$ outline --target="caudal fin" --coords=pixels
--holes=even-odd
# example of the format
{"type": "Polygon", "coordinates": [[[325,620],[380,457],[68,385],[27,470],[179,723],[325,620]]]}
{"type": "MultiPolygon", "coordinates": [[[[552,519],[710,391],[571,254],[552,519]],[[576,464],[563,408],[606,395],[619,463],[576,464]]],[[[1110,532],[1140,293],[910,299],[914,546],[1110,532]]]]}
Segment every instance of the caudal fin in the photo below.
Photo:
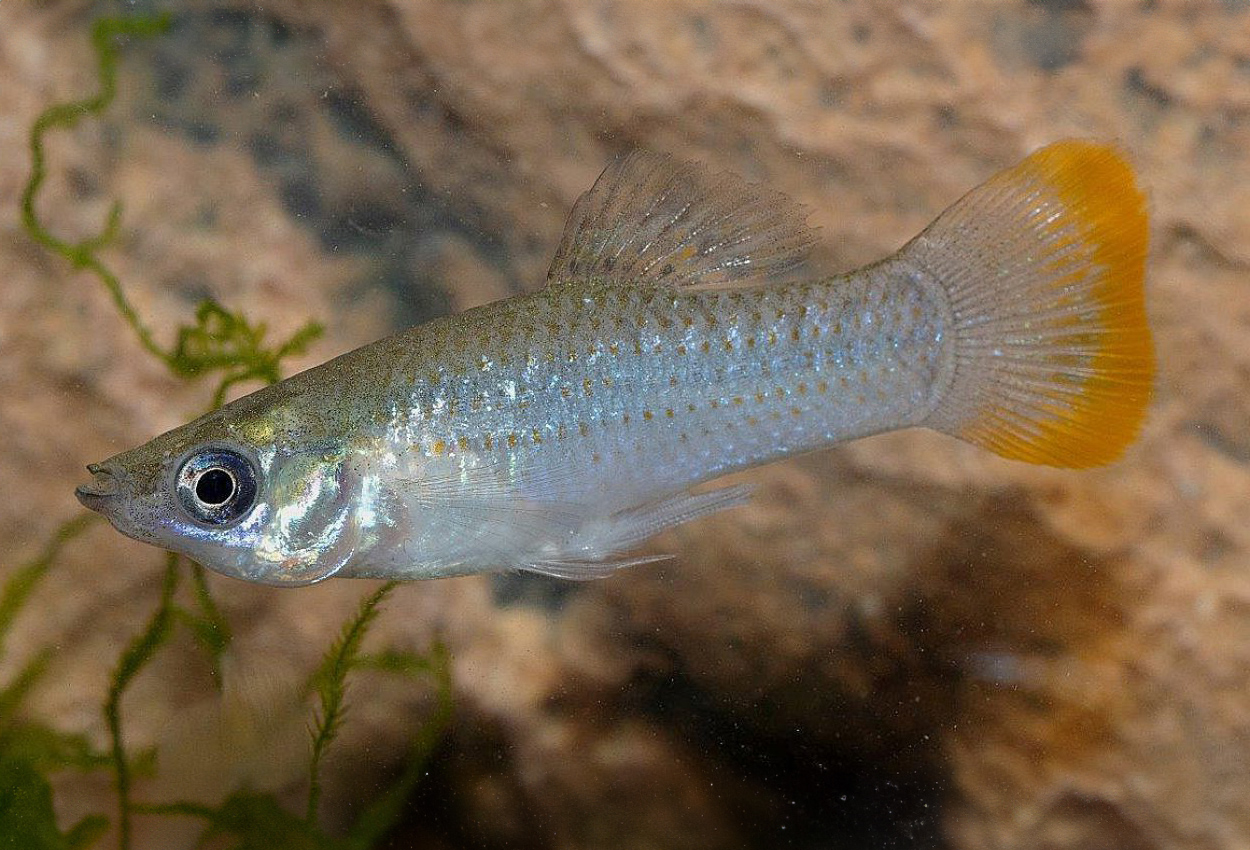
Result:
{"type": "Polygon", "coordinates": [[[955,363],[951,386],[925,424],[989,449],[1007,458],[1064,467],[1087,467],[1114,461],[1137,436],[1151,395],[1154,370],[1152,344],[1144,306],[1143,279],[1149,232],[1144,200],[1126,160],[1112,147],[1084,141],[1063,141],[1040,150],[967,194],[900,252],[899,260],[915,264],[940,282],[949,294],[954,327],[955,363]]]}

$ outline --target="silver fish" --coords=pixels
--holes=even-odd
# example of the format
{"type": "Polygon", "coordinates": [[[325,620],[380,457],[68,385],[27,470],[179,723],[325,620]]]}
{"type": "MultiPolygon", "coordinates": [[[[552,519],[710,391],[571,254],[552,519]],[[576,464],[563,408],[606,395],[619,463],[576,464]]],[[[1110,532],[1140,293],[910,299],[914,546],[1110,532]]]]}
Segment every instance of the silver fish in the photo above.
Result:
{"type": "Polygon", "coordinates": [[[1044,148],[966,195],[894,256],[846,275],[796,277],[813,237],[800,210],[773,192],[656,155],[636,152],[612,164],[575,206],[543,289],[419,326],[345,354],[88,468],[95,478],[76,495],[128,536],[182,553],[225,575],[275,585],[307,584],[333,576],[414,579],[516,569],[582,580],[653,559],[630,550],[663,529],[739,504],[748,496],[740,486],[691,492],[690,487],[744,468],[879,432],[924,425],[1028,462],[1077,467],[1110,462],[1136,437],[1151,393],[1154,356],[1142,296],[1148,219],[1132,170],[1116,150],[1093,142],[1067,141],[1044,148]]]}

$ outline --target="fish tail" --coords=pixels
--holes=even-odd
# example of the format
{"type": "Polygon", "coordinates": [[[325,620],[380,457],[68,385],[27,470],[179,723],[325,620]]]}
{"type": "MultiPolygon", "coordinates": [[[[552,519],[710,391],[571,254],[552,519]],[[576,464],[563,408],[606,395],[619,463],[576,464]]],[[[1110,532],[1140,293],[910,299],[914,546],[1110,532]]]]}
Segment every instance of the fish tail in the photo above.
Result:
{"type": "Polygon", "coordinates": [[[947,390],[924,424],[988,449],[1004,457],[1060,467],[1089,467],[1114,461],[1138,435],[1152,393],[1154,358],[1142,291],[1149,229],[1144,198],[1123,155],[1111,146],[1071,139],[1045,147],[967,194],[899,253],[901,257],[937,280],[948,294],[954,329],[954,363],[947,390]]]}

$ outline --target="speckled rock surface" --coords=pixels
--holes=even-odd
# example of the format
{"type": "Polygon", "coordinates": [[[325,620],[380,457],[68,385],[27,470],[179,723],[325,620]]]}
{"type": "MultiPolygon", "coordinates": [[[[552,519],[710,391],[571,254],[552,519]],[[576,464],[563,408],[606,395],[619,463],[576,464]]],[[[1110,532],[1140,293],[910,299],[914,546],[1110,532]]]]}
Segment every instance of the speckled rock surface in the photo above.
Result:
{"type": "MultiPolygon", "coordinates": [[[[840,270],[888,254],[970,186],[1039,145],[1071,134],[1119,140],[1150,188],[1153,235],[1148,301],[1161,363],[1156,402],[1142,440],[1117,466],[1081,474],[1015,465],[928,432],[892,434],[750,473],[756,501],[650,543],[679,558],[585,586],[514,577],[451,580],[400,589],[374,638],[420,649],[438,631],[452,648],[457,696],[456,723],[394,846],[582,848],[684,847],[1239,848],[1250,842],[1250,450],[1250,11],[1214,2],[807,3],[366,0],[344,7],[279,0],[259,5],[198,0],[178,5],[170,34],[125,48],[119,100],[106,117],[56,137],[42,213],[60,235],[93,234],[114,197],[125,202],[122,236],[105,254],[154,328],[172,329],[205,293],[266,320],[280,337],[314,316],[328,325],[304,366],[417,320],[538,286],[570,205],[612,155],[641,144],[766,180],[809,206],[824,238],[818,261],[840,270]]],[[[94,280],[40,249],[21,230],[16,202],[29,167],[25,132],[43,106],[93,89],[88,3],[0,4],[0,434],[0,515],[6,569],[37,549],[57,522],[72,515],[81,466],[184,420],[205,405],[209,387],[176,383],[139,349],[94,280]]],[[[0,679],[38,645],[60,644],[56,683],[34,695],[32,709],[102,741],[99,705],[119,649],[148,616],[158,591],[160,556],[98,527],[70,548],[17,627],[0,679]]],[[[270,735],[275,754],[254,764],[203,755],[220,706],[196,651],[183,639],[144,676],[128,699],[127,727],[136,745],[159,743],[175,755],[139,790],[147,799],[222,794],[241,776],[294,797],[301,781],[300,740],[270,735]]],[[[276,704],[328,644],[366,586],[343,582],[289,592],[212,582],[238,634],[231,671],[240,690],[276,704]]],[[[363,678],[352,696],[358,711],[333,760],[332,819],[345,818],[396,767],[429,699],[422,690],[363,678]]],[[[56,790],[64,819],[110,806],[102,781],[66,775],[56,790]]],[[[185,824],[143,821],[141,846],[175,847],[190,839],[185,824]]]]}

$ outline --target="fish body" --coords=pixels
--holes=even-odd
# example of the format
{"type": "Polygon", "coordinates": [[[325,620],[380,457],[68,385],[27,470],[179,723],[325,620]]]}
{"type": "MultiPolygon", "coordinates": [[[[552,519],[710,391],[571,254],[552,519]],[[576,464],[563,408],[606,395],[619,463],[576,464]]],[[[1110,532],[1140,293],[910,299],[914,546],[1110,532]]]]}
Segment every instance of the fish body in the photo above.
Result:
{"type": "Polygon", "coordinates": [[[575,207],[544,289],[418,326],[268,387],[98,466],[78,497],[131,536],[185,553],[224,574],[272,584],[300,584],[335,576],[425,578],[512,568],[585,579],[649,559],[629,552],[659,530],[742,502],[742,488],[689,489],[730,472],[875,433],[920,425],[955,434],[1009,457],[1069,467],[1111,461],[1136,434],[1149,397],[1153,362],[1142,297],[1147,219],[1130,169],[1113,149],[1069,141],[1043,150],[970,193],[896,255],[841,276],[795,276],[812,234],[784,197],[646,153],[615,162],[575,207]]]}

